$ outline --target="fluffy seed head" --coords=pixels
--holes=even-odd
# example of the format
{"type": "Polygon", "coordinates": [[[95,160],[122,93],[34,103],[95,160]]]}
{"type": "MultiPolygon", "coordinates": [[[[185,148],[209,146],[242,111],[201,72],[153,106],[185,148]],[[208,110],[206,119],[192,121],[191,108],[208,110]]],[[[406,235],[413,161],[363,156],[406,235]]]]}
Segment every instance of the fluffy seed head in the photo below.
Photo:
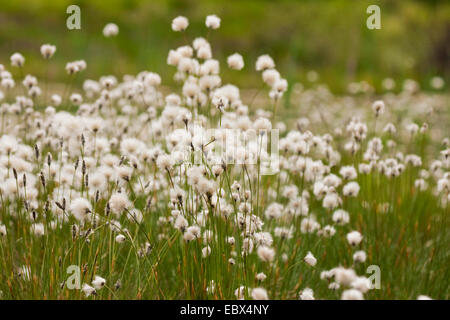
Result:
{"type": "Polygon", "coordinates": [[[240,54],[236,53],[234,53],[227,58],[227,63],[229,68],[236,70],[242,70],[244,67],[244,62],[243,58],[240,54]]]}
{"type": "Polygon", "coordinates": [[[251,296],[253,300],[266,300],[270,299],[268,297],[267,291],[263,288],[255,288],[251,290],[251,296]]]}
{"type": "Polygon", "coordinates": [[[103,35],[106,37],[111,37],[115,36],[119,33],[119,29],[117,25],[118,24],[112,23],[107,23],[103,29],[103,35]]]}
{"type": "Polygon", "coordinates": [[[56,46],[48,44],[43,44],[40,49],[41,53],[44,58],[45,59],[49,59],[53,56],[56,51],[56,46]]]}
{"type": "Polygon", "coordinates": [[[220,26],[221,19],[218,16],[214,15],[208,15],[206,18],[205,25],[209,28],[214,29],[218,29],[220,26]]]}
{"type": "Polygon", "coordinates": [[[174,18],[172,22],[172,30],[176,32],[180,32],[185,30],[188,27],[189,23],[189,22],[187,18],[183,16],[179,16],[175,18],[174,18]]]}

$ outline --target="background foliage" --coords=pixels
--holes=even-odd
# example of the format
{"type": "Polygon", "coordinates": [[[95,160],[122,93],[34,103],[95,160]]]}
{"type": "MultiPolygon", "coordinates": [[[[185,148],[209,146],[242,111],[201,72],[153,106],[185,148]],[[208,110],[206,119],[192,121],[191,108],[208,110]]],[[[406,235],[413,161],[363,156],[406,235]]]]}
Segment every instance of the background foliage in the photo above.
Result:
{"type": "MultiPolygon", "coordinates": [[[[326,83],[335,91],[343,91],[349,81],[366,80],[378,89],[384,76],[399,80],[409,77],[420,81],[423,88],[429,88],[429,78],[438,74],[448,81],[450,72],[449,56],[450,48],[450,3],[446,1],[390,1],[308,0],[304,1],[284,0],[279,1],[251,0],[242,1],[232,0],[199,1],[189,0],[107,0],[24,0],[14,1],[0,1],[0,63],[9,64],[9,55],[18,50],[27,57],[27,69],[39,76],[41,60],[38,46],[47,42],[56,44],[58,49],[50,68],[50,76],[56,81],[65,81],[64,65],[67,61],[84,58],[88,63],[87,77],[96,78],[103,74],[136,73],[143,69],[155,71],[163,74],[170,69],[165,63],[168,50],[181,44],[179,35],[173,33],[170,28],[170,20],[177,15],[184,15],[191,19],[187,34],[189,40],[195,36],[207,33],[204,23],[205,15],[214,13],[222,17],[222,27],[208,35],[217,56],[221,58],[236,51],[245,55],[247,68],[253,68],[256,57],[267,52],[274,57],[280,71],[290,80],[305,82],[307,71],[318,70],[322,81],[326,83]],[[66,27],[66,7],[71,4],[78,4],[81,9],[82,29],[69,31],[66,27]],[[366,7],[371,4],[378,4],[381,9],[382,30],[367,30],[366,25],[366,7]],[[116,22],[120,28],[119,37],[106,40],[102,35],[102,27],[109,22],[116,22]]],[[[225,78],[245,87],[259,86],[259,78],[255,73],[245,72],[236,79],[231,79],[232,74],[225,71],[225,78]]],[[[166,76],[163,80],[168,85],[172,80],[166,76]]]]}

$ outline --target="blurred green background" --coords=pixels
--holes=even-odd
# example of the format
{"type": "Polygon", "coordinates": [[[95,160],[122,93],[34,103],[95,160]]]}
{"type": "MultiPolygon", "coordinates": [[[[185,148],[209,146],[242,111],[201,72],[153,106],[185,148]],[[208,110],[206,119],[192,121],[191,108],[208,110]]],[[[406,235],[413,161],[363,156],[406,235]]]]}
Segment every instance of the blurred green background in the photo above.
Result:
{"type": "Polygon", "coordinates": [[[208,38],[212,44],[215,57],[221,59],[235,52],[243,54],[246,64],[245,72],[230,71],[222,64],[224,82],[230,81],[244,87],[260,86],[260,78],[253,68],[257,56],[266,52],[273,56],[282,75],[292,82],[297,81],[307,84],[306,76],[308,71],[315,70],[320,74],[320,81],[325,83],[335,92],[344,91],[350,81],[365,80],[379,89],[383,78],[390,77],[396,80],[411,78],[418,80],[423,88],[430,89],[429,80],[436,75],[442,76],[448,83],[450,71],[449,55],[450,49],[450,1],[362,0],[309,0],[303,1],[283,0],[279,1],[251,0],[182,1],[144,0],[0,0],[0,62],[9,66],[9,56],[17,50],[26,56],[26,72],[41,76],[45,73],[39,51],[40,44],[49,43],[57,45],[57,51],[50,65],[49,74],[53,81],[64,81],[67,77],[64,70],[65,62],[84,58],[89,66],[82,78],[96,78],[104,74],[134,74],[142,70],[149,70],[161,73],[165,85],[171,85],[174,68],[166,65],[166,58],[169,49],[185,44],[183,36],[170,30],[171,19],[178,15],[185,15],[191,21],[187,33],[188,40],[208,34],[203,22],[207,14],[216,14],[222,18],[222,27],[210,33],[208,38]],[[72,3],[81,7],[81,30],[67,30],[66,25],[66,7],[72,3]],[[381,30],[369,30],[366,26],[366,9],[372,3],[381,7],[381,30]],[[116,38],[103,38],[102,28],[109,21],[119,24],[120,32],[116,38]]]}

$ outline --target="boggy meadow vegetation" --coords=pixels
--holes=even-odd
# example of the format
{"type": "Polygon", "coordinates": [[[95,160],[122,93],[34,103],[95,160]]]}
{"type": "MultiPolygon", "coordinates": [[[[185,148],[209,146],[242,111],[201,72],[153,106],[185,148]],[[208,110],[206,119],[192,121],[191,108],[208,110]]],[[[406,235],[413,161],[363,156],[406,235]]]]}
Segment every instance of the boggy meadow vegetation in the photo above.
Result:
{"type": "MultiPolygon", "coordinates": [[[[63,92],[49,92],[45,69],[57,47],[43,44],[43,81],[27,73],[25,59],[19,52],[11,56],[11,66],[1,64],[0,213],[0,297],[4,299],[424,299],[448,299],[448,223],[450,192],[449,94],[422,93],[416,82],[408,79],[401,90],[376,96],[365,83],[352,83],[349,96],[335,96],[321,85],[305,90],[298,84],[287,94],[288,86],[271,57],[265,54],[252,63],[236,52],[223,64],[213,58],[213,50],[207,38],[188,39],[180,35],[181,46],[169,52],[167,60],[180,86],[171,93],[161,87],[162,78],[173,77],[144,71],[134,76],[102,76],[97,80],[85,80],[81,91],[70,85],[89,65],[83,60],[67,63],[68,80],[63,92]],[[220,76],[220,68],[250,71],[254,66],[264,85],[257,93],[245,94],[220,76]]],[[[172,21],[172,30],[182,33],[188,26],[188,19],[179,16],[172,21]]],[[[220,26],[220,17],[207,16],[208,34],[220,26]]],[[[103,31],[107,38],[120,32],[116,24],[108,24],[103,31]]],[[[442,87],[442,79],[434,78],[435,87],[442,87]]],[[[391,88],[395,83],[388,79],[385,86],[391,88]]]]}

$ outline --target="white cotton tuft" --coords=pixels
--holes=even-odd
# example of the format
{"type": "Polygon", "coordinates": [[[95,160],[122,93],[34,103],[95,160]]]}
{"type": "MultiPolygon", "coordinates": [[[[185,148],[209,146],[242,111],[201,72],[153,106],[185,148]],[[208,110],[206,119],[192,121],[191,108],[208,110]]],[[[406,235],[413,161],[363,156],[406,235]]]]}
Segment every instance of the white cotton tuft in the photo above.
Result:
{"type": "Polygon", "coordinates": [[[229,68],[236,70],[242,70],[244,67],[244,62],[243,58],[240,54],[236,53],[234,53],[227,58],[227,63],[229,68]]]}
{"type": "Polygon", "coordinates": [[[109,23],[104,27],[103,31],[103,35],[106,37],[111,37],[116,36],[119,32],[119,27],[114,23],[109,23]]]}
{"type": "Polygon", "coordinates": [[[313,255],[311,252],[308,252],[304,259],[305,262],[311,266],[315,266],[317,262],[317,260],[313,255]]]}
{"type": "Polygon", "coordinates": [[[269,300],[267,292],[264,288],[255,288],[251,290],[251,296],[253,300],[269,300]]]}
{"type": "Polygon", "coordinates": [[[217,29],[220,27],[221,19],[216,15],[208,15],[206,18],[205,25],[209,28],[213,29],[217,29]]]}
{"type": "Polygon", "coordinates": [[[175,18],[174,18],[172,22],[172,30],[176,32],[184,31],[188,26],[189,24],[189,22],[187,18],[183,16],[179,16],[175,18]]]}

